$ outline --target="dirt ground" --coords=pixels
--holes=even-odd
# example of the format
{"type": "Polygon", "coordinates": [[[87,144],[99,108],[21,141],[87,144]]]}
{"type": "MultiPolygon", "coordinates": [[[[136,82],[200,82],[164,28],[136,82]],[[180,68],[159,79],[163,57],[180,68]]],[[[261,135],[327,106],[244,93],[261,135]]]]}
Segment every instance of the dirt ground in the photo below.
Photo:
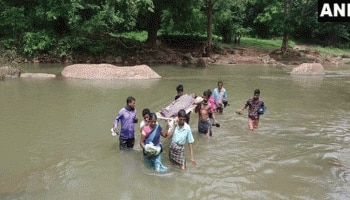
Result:
{"type": "Polygon", "coordinates": [[[303,63],[311,63],[316,62],[325,65],[331,65],[338,66],[346,64],[350,64],[350,54],[341,56],[323,55],[315,51],[310,50],[306,45],[297,45],[293,48],[288,49],[288,51],[283,53],[277,49],[275,50],[266,50],[257,48],[236,46],[228,46],[215,49],[215,53],[208,57],[203,56],[202,47],[198,45],[196,46],[187,44],[187,46],[170,47],[165,45],[151,46],[153,47],[145,46],[139,47],[121,56],[113,56],[106,52],[104,54],[92,57],[91,55],[74,55],[73,57],[61,58],[54,58],[46,55],[42,55],[29,59],[20,59],[19,63],[23,62],[46,63],[91,63],[95,64],[104,63],[128,66],[146,64],[171,64],[184,65],[193,64],[200,67],[204,67],[215,64],[241,64],[245,65],[264,64],[279,66],[299,65],[303,63]]]}
{"type": "Polygon", "coordinates": [[[339,65],[350,64],[350,54],[348,55],[339,56],[323,55],[315,51],[309,50],[307,46],[301,45],[297,45],[293,48],[288,49],[288,51],[283,53],[279,49],[271,51],[253,48],[242,48],[236,47],[231,50],[224,53],[218,56],[217,63],[227,63],[227,59],[232,59],[235,64],[261,64],[284,65],[299,65],[303,63],[311,63],[315,62],[320,63],[324,65],[339,65]]]}
{"type": "Polygon", "coordinates": [[[209,57],[202,57],[200,48],[192,48],[183,49],[167,48],[161,47],[138,51],[137,54],[133,54],[123,57],[124,64],[144,64],[157,63],[186,65],[187,64],[196,64],[197,66],[204,67],[213,64],[242,64],[246,65],[261,64],[265,64],[281,66],[292,65],[299,65],[303,63],[311,63],[316,62],[325,65],[339,65],[350,64],[350,55],[337,56],[323,55],[315,51],[310,50],[306,45],[297,45],[292,49],[288,49],[288,51],[284,53],[278,50],[272,50],[272,51],[255,48],[245,48],[237,46],[234,47],[222,48],[218,51],[209,57]]]}

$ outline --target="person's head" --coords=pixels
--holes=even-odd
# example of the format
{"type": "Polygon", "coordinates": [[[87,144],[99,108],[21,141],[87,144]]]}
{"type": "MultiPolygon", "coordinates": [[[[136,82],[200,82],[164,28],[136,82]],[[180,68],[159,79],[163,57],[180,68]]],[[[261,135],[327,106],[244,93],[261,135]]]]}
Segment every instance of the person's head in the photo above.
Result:
{"type": "Polygon", "coordinates": [[[223,81],[218,81],[217,85],[219,90],[221,90],[223,86],[223,81]]]}
{"type": "Polygon", "coordinates": [[[203,96],[202,97],[203,99],[202,104],[206,105],[208,103],[208,99],[209,99],[211,93],[210,90],[207,90],[203,92],[203,96]]]}
{"type": "Polygon", "coordinates": [[[255,89],[254,92],[254,98],[257,99],[259,98],[260,94],[260,90],[259,89],[255,89]]]}
{"type": "Polygon", "coordinates": [[[177,86],[176,89],[177,93],[181,95],[183,94],[183,84],[182,86],[181,84],[177,86]]]}
{"type": "Polygon", "coordinates": [[[134,109],[135,107],[135,98],[131,96],[129,96],[126,101],[127,105],[127,107],[134,109]]]}
{"type": "Polygon", "coordinates": [[[209,88],[207,91],[209,95],[209,98],[212,94],[212,92],[209,88]]]}
{"type": "Polygon", "coordinates": [[[148,108],[144,108],[146,109],[143,109],[142,114],[143,117],[146,122],[149,120],[150,114],[150,110],[148,108]]]}
{"type": "Polygon", "coordinates": [[[157,122],[157,117],[155,113],[150,113],[149,116],[149,126],[152,128],[154,128],[157,122]]]}
{"type": "Polygon", "coordinates": [[[184,125],[184,124],[186,121],[186,111],[184,109],[180,109],[178,112],[178,121],[179,119],[178,124],[180,126],[184,125]]]}

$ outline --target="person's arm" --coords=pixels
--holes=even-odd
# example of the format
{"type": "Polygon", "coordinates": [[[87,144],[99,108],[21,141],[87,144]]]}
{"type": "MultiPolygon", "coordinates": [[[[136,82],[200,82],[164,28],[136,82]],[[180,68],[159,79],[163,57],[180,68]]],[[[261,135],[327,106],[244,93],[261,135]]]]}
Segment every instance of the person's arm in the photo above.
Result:
{"type": "Polygon", "coordinates": [[[199,103],[195,108],[195,113],[199,113],[199,112],[201,108],[201,104],[199,103]]]}
{"type": "Polygon", "coordinates": [[[168,126],[166,127],[169,127],[165,130],[167,131],[165,139],[166,138],[171,138],[173,134],[175,127],[176,126],[175,119],[173,120],[168,121],[168,126]]]}
{"type": "Polygon", "coordinates": [[[196,166],[194,165],[196,165],[196,160],[195,162],[194,155],[193,144],[191,143],[189,143],[190,158],[190,159],[192,163],[192,165],[196,166]]]}
{"type": "Polygon", "coordinates": [[[133,123],[136,123],[134,124],[138,123],[137,111],[135,109],[135,116],[133,118],[133,123]]]}
{"type": "Polygon", "coordinates": [[[169,126],[170,120],[168,120],[166,124],[166,126],[164,130],[162,130],[161,134],[164,138],[168,138],[167,137],[169,130],[169,126]]]}
{"type": "Polygon", "coordinates": [[[142,133],[142,130],[143,128],[146,124],[145,120],[142,120],[140,123],[140,133],[142,133]]]}
{"type": "Polygon", "coordinates": [[[194,150],[193,146],[194,140],[192,132],[189,126],[188,125],[187,134],[186,142],[188,143],[189,147],[190,155],[190,159],[193,165],[196,165],[196,162],[194,158],[194,150]]]}
{"type": "Polygon", "coordinates": [[[144,151],[145,147],[145,141],[146,137],[144,131],[141,132],[140,142],[140,146],[144,151]]]}
{"type": "Polygon", "coordinates": [[[242,114],[244,111],[249,105],[249,99],[244,106],[245,107],[243,107],[237,111],[235,112],[238,114],[242,114]]]}
{"type": "Polygon", "coordinates": [[[215,111],[210,112],[212,113],[212,117],[216,126],[219,126],[217,125],[218,123],[216,119],[216,116],[215,111]]]}
{"type": "Polygon", "coordinates": [[[212,93],[215,100],[217,103],[218,97],[218,95],[217,88],[214,88],[212,93]]]}
{"type": "Polygon", "coordinates": [[[120,119],[123,115],[123,114],[122,110],[120,110],[114,121],[113,125],[113,129],[116,134],[119,134],[118,130],[117,126],[118,128],[118,124],[120,120],[120,119]]]}
{"type": "Polygon", "coordinates": [[[113,128],[117,128],[118,126],[119,121],[120,117],[120,113],[119,112],[115,119],[113,124],[113,128]]]}
{"type": "Polygon", "coordinates": [[[226,89],[224,89],[223,98],[223,100],[227,101],[227,93],[226,89]]]}

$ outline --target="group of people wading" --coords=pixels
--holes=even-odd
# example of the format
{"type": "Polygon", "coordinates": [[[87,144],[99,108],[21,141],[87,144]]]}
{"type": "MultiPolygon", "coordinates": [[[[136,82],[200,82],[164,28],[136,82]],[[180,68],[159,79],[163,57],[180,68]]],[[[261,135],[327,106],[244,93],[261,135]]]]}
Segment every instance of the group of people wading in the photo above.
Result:
{"type": "MultiPolygon", "coordinates": [[[[190,155],[191,164],[196,165],[193,147],[194,139],[191,128],[189,124],[191,112],[186,113],[186,109],[180,109],[177,114],[173,119],[168,119],[164,129],[157,121],[157,117],[156,113],[152,113],[147,107],[142,112],[143,119],[140,123],[140,130],[141,134],[140,141],[140,145],[142,149],[145,162],[147,166],[154,169],[159,172],[165,172],[169,169],[162,164],[162,158],[163,146],[161,142],[161,137],[172,139],[169,149],[169,160],[174,164],[178,166],[184,171],[186,168],[185,145],[188,144],[190,155]]],[[[209,138],[212,137],[212,126],[220,127],[215,115],[223,113],[223,109],[228,105],[227,97],[227,93],[222,81],[218,81],[217,86],[213,91],[207,90],[203,92],[202,101],[196,103],[194,111],[199,116],[198,125],[198,132],[209,138]]],[[[120,110],[115,119],[111,130],[113,136],[119,135],[119,150],[133,149],[135,142],[135,124],[138,123],[137,113],[135,107],[135,98],[131,96],[126,99],[126,106],[120,110]],[[118,129],[119,121],[121,127],[118,129]]],[[[260,109],[265,108],[264,101],[259,97],[260,90],[256,89],[253,96],[247,101],[243,108],[237,111],[238,114],[242,114],[244,109],[248,108],[248,125],[251,132],[258,127],[259,117],[265,111],[260,109]]],[[[175,101],[179,99],[185,93],[182,85],[176,86],[177,94],[175,97],[175,101]]]]}

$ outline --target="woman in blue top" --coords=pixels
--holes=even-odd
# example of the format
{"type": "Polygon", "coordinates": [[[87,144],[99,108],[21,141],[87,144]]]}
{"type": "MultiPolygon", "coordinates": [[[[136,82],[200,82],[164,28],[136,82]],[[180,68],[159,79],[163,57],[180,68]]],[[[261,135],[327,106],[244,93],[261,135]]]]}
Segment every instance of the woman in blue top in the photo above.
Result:
{"type": "MultiPolygon", "coordinates": [[[[167,171],[167,167],[165,167],[162,163],[162,145],[160,139],[161,136],[166,137],[167,133],[162,131],[162,127],[157,123],[157,117],[155,113],[150,113],[149,116],[148,123],[141,128],[141,132],[140,145],[143,150],[144,159],[148,167],[150,167],[154,169],[159,172],[165,172],[167,171]]],[[[167,125],[166,130],[168,130],[168,123],[167,125]]]]}

